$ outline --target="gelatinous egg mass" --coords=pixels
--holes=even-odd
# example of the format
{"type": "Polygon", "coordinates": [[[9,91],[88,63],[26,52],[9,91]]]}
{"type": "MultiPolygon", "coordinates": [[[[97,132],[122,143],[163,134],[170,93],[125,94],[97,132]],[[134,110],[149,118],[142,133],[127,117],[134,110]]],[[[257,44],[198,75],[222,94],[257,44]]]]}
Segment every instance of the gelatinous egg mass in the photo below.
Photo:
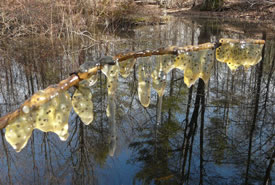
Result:
{"type": "Polygon", "coordinates": [[[203,83],[207,84],[210,78],[211,74],[213,70],[214,64],[214,50],[210,49],[205,51],[207,52],[205,54],[204,52],[204,57],[205,58],[201,59],[201,71],[200,78],[205,82],[203,83]]]}
{"type": "Polygon", "coordinates": [[[171,70],[175,68],[174,61],[175,56],[173,55],[163,55],[158,57],[161,57],[162,68],[165,73],[168,74],[171,70]]]}
{"type": "Polygon", "coordinates": [[[167,66],[163,66],[166,64],[164,58],[165,57],[159,56],[154,56],[154,69],[152,75],[152,85],[153,87],[157,92],[159,96],[163,96],[165,87],[166,87],[166,82],[167,74],[165,70],[164,72],[164,68],[167,66]]]}
{"type": "Polygon", "coordinates": [[[64,93],[59,93],[55,98],[48,102],[43,105],[40,106],[39,109],[32,114],[36,119],[35,123],[34,124],[34,128],[38,129],[44,132],[53,132],[57,134],[62,141],[65,141],[68,137],[69,136],[68,131],[68,123],[70,111],[72,107],[71,99],[69,94],[66,92],[62,92],[64,93]]]}
{"type": "Polygon", "coordinates": [[[190,87],[195,83],[198,78],[202,78],[203,79],[205,83],[207,83],[210,77],[213,68],[214,60],[214,51],[210,49],[206,49],[204,50],[195,51],[189,52],[185,52],[177,56],[174,63],[175,67],[179,69],[184,71],[184,81],[187,86],[190,87]]]}
{"type": "Polygon", "coordinates": [[[33,121],[30,117],[23,115],[22,115],[17,118],[11,121],[7,127],[5,129],[5,137],[7,141],[16,151],[16,152],[20,152],[26,145],[28,141],[32,134],[33,128],[33,121]]]}
{"type": "Polygon", "coordinates": [[[104,66],[102,70],[102,71],[105,75],[107,78],[107,83],[108,95],[112,95],[116,93],[115,92],[117,88],[117,84],[119,71],[119,66],[117,61],[115,65],[104,65],[104,66]]]}
{"type": "MultiPolygon", "coordinates": [[[[61,92],[56,95],[49,101],[41,105],[36,109],[29,110],[31,109],[26,106],[22,106],[22,111],[19,116],[9,122],[9,125],[6,127],[5,136],[6,139],[17,152],[21,151],[27,143],[32,133],[33,129],[38,129],[44,132],[53,132],[57,134],[60,138],[60,139],[64,141],[68,138],[68,122],[70,111],[72,106],[70,96],[67,92],[61,92]]],[[[47,96],[43,94],[43,91],[40,92],[41,98],[47,96]]],[[[37,98],[40,98],[40,96],[37,95],[37,98]]]]}
{"type": "Polygon", "coordinates": [[[85,88],[79,87],[74,93],[72,99],[72,103],[74,111],[76,112],[84,124],[88,125],[89,124],[93,121],[93,109],[92,94],[90,89],[89,88],[85,88]]]}
{"type": "Polygon", "coordinates": [[[115,98],[112,94],[111,96],[108,96],[108,101],[106,110],[106,114],[108,118],[109,118],[112,123],[115,121],[116,106],[115,102],[115,98]]]}
{"type": "Polygon", "coordinates": [[[148,58],[141,58],[140,61],[138,68],[138,91],[139,99],[141,103],[144,107],[148,107],[150,103],[151,91],[151,62],[146,60],[148,60],[148,58]]]}
{"type": "Polygon", "coordinates": [[[123,78],[127,78],[129,75],[131,71],[131,70],[135,64],[136,60],[137,59],[131,58],[133,59],[124,60],[126,61],[119,62],[120,73],[123,78]]]}
{"type": "Polygon", "coordinates": [[[260,62],[262,58],[261,53],[263,46],[263,44],[259,44],[247,43],[244,41],[236,43],[224,42],[219,41],[221,42],[221,46],[219,46],[216,50],[216,59],[221,62],[227,63],[228,67],[232,70],[230,71],[234,71],[240,66],[244,66],[246,70],[247,69],[252,66],[255,65],[260,62]]]}
{"type": "Polygon", "coordinates": [[[105,75],[107,77],[107,81],[108,97],[108,102],[106,110],[106,113],[107,117],[114,117],[113,112],[115,112],[115,105],[114,100],[115,102],[115,93],[118,85],[117,84],[118,82],[119,66],[117,61],[115,65],[105,65],[102,71],[105,75]],[[110,101],[111,100],[113,101],[110,101]]]}
{"type": "Polygon", "coordinates": [[[88,78],[79,82],[79,86],[84,87],[90,87],[94,85],[97,81],[98,79],[98,75],[96,74],[97,75],[92,75],[88,78]]]}
{"type": "Polygon", "coordinates": [[[29,104],[33,105],[41,103],[39,102],[44,102],[44,101],[46,102],[49,98],[44,91],[45,90],[41,90],[39,91],[34,94],[33,95],[30,100],[31,103],[29,104]]]}

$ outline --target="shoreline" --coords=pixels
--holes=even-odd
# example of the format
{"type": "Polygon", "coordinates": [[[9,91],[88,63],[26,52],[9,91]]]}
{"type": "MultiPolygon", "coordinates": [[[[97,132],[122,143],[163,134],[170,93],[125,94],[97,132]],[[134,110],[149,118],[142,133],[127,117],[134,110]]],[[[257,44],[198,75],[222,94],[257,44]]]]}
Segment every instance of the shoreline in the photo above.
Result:
{"type": "Polygon", "coordinates": [[[143,2],[116,2],[104,4],[98,4],[85,7],[81,4],[74,4],[73,9],[69,6],[58,4],[59,0],[54,4],[49,4],[49,2],[36,2],[35,6],[32,4],[25,4],[24,7],[16,6],[9,10],[8,5],[4,3],[0,9],[3,13],[0,17],[0,36],[3,38],[25,37],[31,35],[43,35],[50,39],[72,37],[72,35],[80,35],[89,31],[89,37],[93,35],[97,29],[103,28],[103,30],[112,32],[119,29],[123,30],[128,29],[132,29],[138,26],[166,24],[170,16],[176,18],[198,18],[217,19],[242,25],[243,22],[248,23],[257,24],[257,29],[261,30],[266,29],[275,30],[275,3],[268,5],[258,3],[252,6],[245,2],[237,4],[233,2],[226,2],[219,11],[200,11],[202,5],[192,6],[189,1],[183,5],[174,4],[170,7],[167,5],[161,5],[154,0],[155,4],[147,4],[143,2]],[[51,6],[54,8],[50,11],[46,11],[43,16],[40,13],[44,6],[51,6]],[[63,11],[59,11],[61,6],[63,11]]]}

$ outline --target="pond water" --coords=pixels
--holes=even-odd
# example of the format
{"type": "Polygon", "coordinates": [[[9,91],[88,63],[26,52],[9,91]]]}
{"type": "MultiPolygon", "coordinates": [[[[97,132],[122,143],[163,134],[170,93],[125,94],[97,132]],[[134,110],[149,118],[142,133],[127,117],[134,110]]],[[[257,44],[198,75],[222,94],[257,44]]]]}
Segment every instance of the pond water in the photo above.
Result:
{"type": "MultiPolygon", "coordinates": [[[[91,125],[84,125],[78,116],[71,110],[69,121],[69,138],[62,142],[55,133],[44,133],[35,129],[25,148],[17,154],[5,139],[5,129],[0,132],[0,184],[112,184],[116,185],[127,184],[198,184],[201,180],[205,184],[244,184],[247,178],[249,184],[263,184],[274,151],[275,141],[274,121],[275,117],[275,65],[274,61],[275,51],[275,41],[274,34],[260,24],[193,18],[176,18],[162,25],[140,27],[130,30],[123,30],[112,33],[104,32],[96,35],[98,42],[91,44],[87,38],[80,40],[73,38],[69,40],[51,41],[41,38],[22,38],[9,41],[1,39],[0,56],[0,91],[0,116],[13,111],[35,92],[68,77],[70,73],[76,71],[82,63],[106,55],[114,55],[122,52],[154,49],[171,45],[180,46],[199,44],[224,38],[247,39],[263,39],[263,31],[267,34],[264,61],[246,70],[241,67],[233,73],[225,63],[215,62],[213,71],[208,83],[204,88],[203,81],[197,81],[190,89],[185,85],[182,71],[175,69],[168,74],[168,80],[163,97],[160,123],[157,122],[158,104],[158,94],[152,88],[149,108],[142,107],[138,97],[138,70],[136,66],[127,78],[120,77],[116,94],[116,121],[111,124],[106,115],[107,97],[107,79],[102,73],[100,79],[92,88],[94,112],[94,119],[91,125]],[[248,157],[250,139],[251,141],[251,153],[248,157]],[[200,155],[203,147],[203,163],[200,155]],[[247,174],[247,163],[249,157],[249,169],[247,174]],[[205,101],[200,95],[205,92],[205,101]],[[201,130],[202,121],[204,125],[201,130]]],[[[275,179],[274,167],[270,172],[271,180],[275,179]]]]}

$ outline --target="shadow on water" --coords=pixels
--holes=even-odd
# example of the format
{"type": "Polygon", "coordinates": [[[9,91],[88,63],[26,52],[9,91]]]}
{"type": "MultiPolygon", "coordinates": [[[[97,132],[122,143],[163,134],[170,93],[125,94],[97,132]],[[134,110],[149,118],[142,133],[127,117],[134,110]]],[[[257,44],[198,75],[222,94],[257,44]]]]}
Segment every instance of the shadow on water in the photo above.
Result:
{"type": "MultiPolygon", "coordinates": [[[[267,36],[264,55],[264,61],[252,67],[246,71],[241,67],[233,74],[225,63],[215,62],[213,73],[207,85],[200,79],[190,88],[185,85],[182,72],[174,68],[167,76],[168,82],[163,96],[161,116],[157,118],[159,97],[152,89],[150,106],[145,108],[141,105],[138,98],[138,68],[134,65],[134,69],[126,79],[119,77],[119,87],[116,93],[116,122],[109,123],[105,112],[107,104],[107,78],[101,73],[99,79],[92,89],[94,108],[94,122],[88,126],[84,125],[75,113],[71,112],[69,124],[69,138],[63,143],[54,133],[45,133],[35,130],[28,144],[20,153],[16,153],[4,139],[4,130],[0,134],[0,157],[1,173],[0,184],[141,184],[271,184],[275,177],[275,173],[272,167],[274,160],[274,134],[275,107],[274,70],[275,41],[270,32],[266,30],[267,36]]],[[[250,24],[240,25],[214,20],[196,19],[188,20],[179,18],[162,25],[140,27],[131,31],[130,37],[126,35],[102,35],[102,42],[89,45],[82,40],[73,42],[61,41],[50,42],[45,39],[23,39],[6,42],[0,46],[0,92],[0,112],[1,116],[8,112],[15,110],[24,100],[35,92],[59,81],[78,69],[79,65],[86,61],[94,59],[104,55],[114,55],[120,52],[159,48],[170,45],[182,46],[203,43],[216,40],[222,37],[241,39],[245,38],[262,39],[263,31],[250,31],[250,24]]]]}

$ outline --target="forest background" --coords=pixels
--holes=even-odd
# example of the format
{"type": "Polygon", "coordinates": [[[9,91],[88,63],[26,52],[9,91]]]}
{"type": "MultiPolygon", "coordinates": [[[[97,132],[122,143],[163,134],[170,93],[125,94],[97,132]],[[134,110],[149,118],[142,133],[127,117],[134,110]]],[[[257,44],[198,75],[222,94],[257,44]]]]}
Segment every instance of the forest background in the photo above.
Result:
{"type": "Polygon", "coordinates": [[[70,37],[74,35],[81,35],[85,34],[88,38],[93,39],[94,32],[100,27],[116,29],[127,26],[131,27],[144,24],[158,24],[163,23],[168,19],[169,15],[176,15],[184,16],[188,15],[217,17],[245,19],[249,21],[273,22],[275,19],[275,4],[274,0],[134,0],[58,0],[2,0],[0,3],[0,38],[6,38],[21,37],[31,35],[38,35],[45,36],[52,39],[70,37]]]}

